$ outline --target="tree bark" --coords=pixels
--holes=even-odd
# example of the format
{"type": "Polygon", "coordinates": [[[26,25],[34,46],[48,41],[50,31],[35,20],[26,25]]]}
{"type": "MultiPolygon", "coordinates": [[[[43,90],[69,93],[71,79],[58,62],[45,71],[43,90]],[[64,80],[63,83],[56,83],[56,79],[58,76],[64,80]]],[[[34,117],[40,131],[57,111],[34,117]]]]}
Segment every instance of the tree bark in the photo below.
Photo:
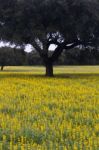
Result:
{"type": "Polygon", "coordinates": [[[3,71],[4,66],[1,66],[1,71],[3,71]]]}
{"type": "Polygon", "coordinates": [[[54,76],[53,73],[53,63],[48,63],[44,66],[46,66],[46,76],[49,77],[53,77],[54,76]]]}

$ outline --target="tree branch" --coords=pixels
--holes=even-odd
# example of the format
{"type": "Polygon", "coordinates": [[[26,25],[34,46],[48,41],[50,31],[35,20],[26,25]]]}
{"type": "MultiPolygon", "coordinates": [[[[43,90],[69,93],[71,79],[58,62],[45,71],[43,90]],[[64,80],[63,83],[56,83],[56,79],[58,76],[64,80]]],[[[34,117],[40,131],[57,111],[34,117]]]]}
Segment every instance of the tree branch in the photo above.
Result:
{"type": "Polygon", "coordinates": [[[32,42],[32,45],[42,58],[43,55],[42,50],[38,45],[34,39],[32,42]]]}
{"type": "Polygon", "coordinates": [[[50,45],[53,44],[58,46],[59,45],[61,44],[56,40],[58,39],[54,39],[49,41],[48,40],[47,47],[48,49],[50,45]]]}
{"type": "Polygon", "coordinates": [[[56,59],[58,59],[61,54],[63,51],[64,50],[68,50],[73,48],[79,45],[87,45],[92,46],[93,45],[93,41],[87,41],[89,42],[77,40],[75,41],[74,42],[74,43],[67,44],[67,42],[60,43],[60,44],[55,50],[53,53],[53,54],[50,58],[50,59],[53,63],[56,59]]]}
{"type": "Polygon", "coordinates": [[[39,46],[35,40],[32,42],[33,46],[37,52],[38,52],[40,56],[43,60],[44,62],[48,60],[48,53],[47,53],[39,47],[39,46]]]}
{"type": "Polygon", "coordinates": [[[58,59],[61,54],[62,53],[64,49],[62,45],[61,45],[57,47],[53,53],[53,54],[50,58],[51,61],[53,62],[58,59]]]}

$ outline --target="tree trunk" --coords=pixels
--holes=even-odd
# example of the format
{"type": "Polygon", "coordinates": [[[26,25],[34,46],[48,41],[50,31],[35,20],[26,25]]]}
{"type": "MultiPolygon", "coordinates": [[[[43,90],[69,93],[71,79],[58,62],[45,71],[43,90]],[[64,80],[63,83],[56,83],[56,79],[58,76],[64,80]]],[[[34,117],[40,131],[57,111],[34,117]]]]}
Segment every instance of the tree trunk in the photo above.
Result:
{"type": "Polygon", "coordinates": [[[1,66],[1,71],[3,71],[4,66],[1,66]]]}
{"type": "Polygon", "coordinates": [[[53,77],[53,64],[51,63],[47,63],[46,66],[46,76],[49,77],[53,77]]]}

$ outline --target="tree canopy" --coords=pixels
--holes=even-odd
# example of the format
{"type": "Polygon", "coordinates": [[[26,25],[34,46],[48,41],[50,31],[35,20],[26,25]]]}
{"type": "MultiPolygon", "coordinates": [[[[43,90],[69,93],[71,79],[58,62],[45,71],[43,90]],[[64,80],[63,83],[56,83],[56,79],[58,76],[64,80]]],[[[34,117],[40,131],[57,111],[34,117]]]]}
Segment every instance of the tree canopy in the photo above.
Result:
{"type": "Polygon", "coordinates": [[[0,0],[0,36],[1,40],[6,41],[11,41],[9,42],[14,43],[17,45],[23,46],[26,44],[31,44],[41,57],[46,67],[46,75],[51,76],[53,75],[53,70],[52,66],[54,62],[58,59],[63,50],[68,50],[73,48],[79,45],[83,45],[85,47],[91,46],[92,47],[98,47],[99,41],[99,1],[97,0],[43,0],[0,0]],[[49,56],[49,48],[51,44],[55,44],[56,46],[55,50],[51,56],[49,56]]]}

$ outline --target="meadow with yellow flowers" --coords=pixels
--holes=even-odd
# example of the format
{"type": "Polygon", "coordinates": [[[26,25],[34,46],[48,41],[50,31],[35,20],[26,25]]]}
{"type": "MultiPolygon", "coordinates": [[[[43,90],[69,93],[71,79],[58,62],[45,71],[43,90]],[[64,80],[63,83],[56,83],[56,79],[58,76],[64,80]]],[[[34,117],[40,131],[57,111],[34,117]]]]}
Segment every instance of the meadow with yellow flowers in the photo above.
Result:
{"type": "Polygon", "coordinates": [[[54,71],[56,76],[53,78],[48,78],[44,77],[44,68],[40,67],[7,67],[4,72],[0,72],[0,150],[98,150],[99,148],[99,67],[97,66],[89,67],[91,66],[85,67],[76,66],[72,67],[56,67],[54,71]]]}

